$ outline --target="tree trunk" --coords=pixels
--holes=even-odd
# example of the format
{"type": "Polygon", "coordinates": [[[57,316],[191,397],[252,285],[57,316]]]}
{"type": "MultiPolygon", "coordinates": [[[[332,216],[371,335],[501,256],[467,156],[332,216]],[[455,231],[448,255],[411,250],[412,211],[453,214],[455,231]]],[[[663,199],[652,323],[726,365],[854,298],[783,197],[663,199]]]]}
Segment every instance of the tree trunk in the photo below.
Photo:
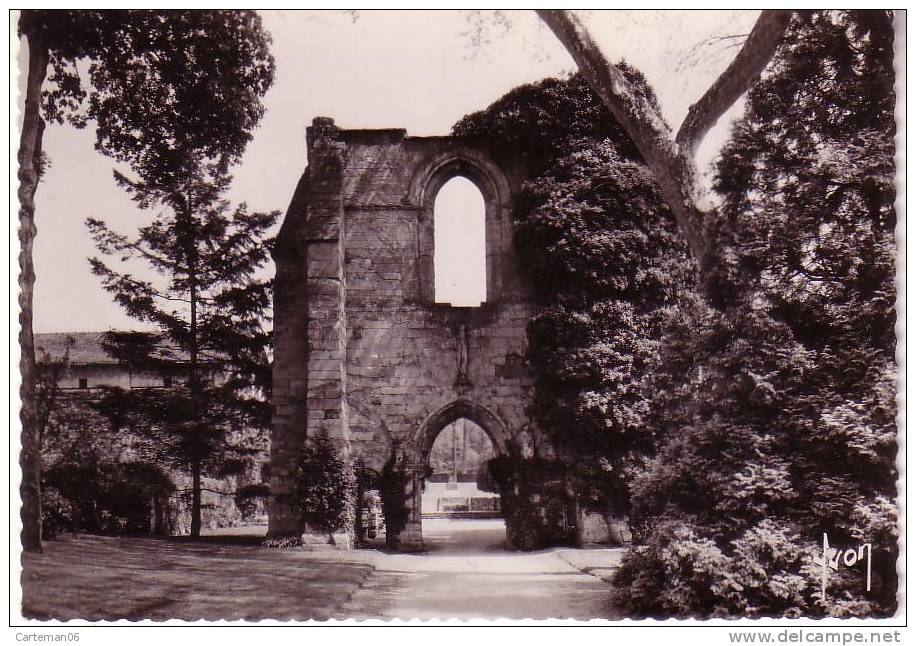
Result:
{"type": "Polygon", "coordinates": [[[192,466],[192,500],[191,521],[190,536],[197,539],[200,535],[202,522],[201,515],[201,462],[195,461],[192,466]]]}
{"type": "Polygon", "coordinates": [[[552,31],[573,59],[583,77],[634,142],[657,181],[660,191],[682,232],[703,277],[718,272],[723,259],[717,246],[710,215],[714,213],[712,196],[700,187],[697,178],[695,152],[703,137],[716,122],[756,81],[775,53],[791,18],[791,11],[764,10],[741,49],[729,66],[699,100],[690,107],[687,117],[675,136],[660,113],[640,90],[632,85],[620,70],[607,59],[582,22],[569,10],[537,10],[539,17],[552,31]]]}
{"type": "Polygon", "coordinates": [[[33,242],[37,232],[34,221],[34,198],[39,179],[41,146],[44,123],[40,114],[40,98],[49,58],[49,51],[40,33],[26,31],[25,36],[29,52],[29,67],[18,161],[19,237],[20,246],[19,263],[20,346],[21,402],[20,418],[22,423],[20,460],[21,474],[20,492],[22,505],[21,510],[22,529],[21,538],[23,550],[37,552],[42,551],[41,486],[41,456],[36,394],[36,376],[33,331],[33,293],[35,278],[33,259],[33,242]]]}
{"type": "MultiPolygon", "coordinates": [[[[188,220],[187,245],[189,268],[188,272],[190,297],[190,323],[189,328],[191,340],[190,355],[190,378],[191,402],[195,421],[194,428],[196,434],[201,434],[201,429],[199,421],[200,403],[200,387],[198,333],[197,306],[197,235],[191,202],[191,191],[187,192],[187,216],[188,220]]],[[[202,467],[200,454],[194,458],[192,469],[192,511],[191,536],[197,539],[200,535],[201,525],[201,471],[202,467]]],[[[198,437],[197,441],[202,442],[202,438],[198,437]]],[[[200,447],[196,446],[195,450],[200,451],[200,447]]]]}

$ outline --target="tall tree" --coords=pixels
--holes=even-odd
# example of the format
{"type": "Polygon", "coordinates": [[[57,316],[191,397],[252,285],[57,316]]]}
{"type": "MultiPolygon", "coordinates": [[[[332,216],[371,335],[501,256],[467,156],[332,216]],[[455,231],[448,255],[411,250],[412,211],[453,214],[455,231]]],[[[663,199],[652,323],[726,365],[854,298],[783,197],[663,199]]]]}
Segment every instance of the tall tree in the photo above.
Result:
{"type": "MultiPolygon", "coordinates": [[[[28,49],[28,72],[18,162],[19,191],[21,400],[22,542],[25,550],[41,550],[40,462],[36,421],[34,344],[32,334],[32,297],[35,279],[32,252],[35,235],[35,196],[41,167],[42,135],[46,120],[81,127],[96,122],[96,147],[100,152],[132,166],[154,167],[161,150],[169,144],[193,142],[212,159],[222,155],[227,163],[239,158],[263,112],[260,100],[272,82],[274,65],[268,50],[269,36],[263,31],[259,17],[253,11],[22,10],[18,30],[28,49]],[[82,79],[77,65],[88,65],[88,82],[82,79]]],[[[161,160],[157,181],[162,180],[167,169],[176,177],[184,171],[161,160]]]]}
{"type": "Polygon", "coordinates": [[[722,215],[732,233],[730,245],[747,274],[757,276],[742,299],[716,310],[697,301],[672,320],[653,421],[661,438],[658,455],[634,489],[635,515],[644,521],[644,545],[630,553],[619,580],[632,611],[645,614],[814,615],[871,615],[892,613],[895,607],[897,546],[894,333],[894,91],[892,15],[885,11],[816,12],[796,19],[766,76],[750,91],[744,118],[737,124],[719,162],[717,188],[723,195],[722,215]],[[826,599],[821,594],[821,570],[812,566],[811,556],[820,552],[824,533],[835,547],[870,543],[870,569],[864,561],[830,574],[826,599]]]}
{"type": "MultiPolygon", "coordinates": [[[[267,326],[271,283],[257,276],[269,258],[268,232],[280,213],[249,213],[244,204],[229,212],[229,205],[221,197],[229,178],[216,182],[200,173],[195,177],[185,177],[172,194],[160,195],[158,203],[168,208],[132,238],[115,233],[99,220],[88,220],[91,235],[103,254],[142,261],[161,276],[158,281],[115,270],[98,258],[91,259],[92,270],[129,316],[158,328],[156,333],[107,333],[105,342],[110,353],[134,368],[163,374],[172,381],[171,387],[160,390],[108,391],[105,408],[134,432],[161,438],[162,457],[191,476],[191,536],[200,536],[202,476],[218,476],[237,466],[252,449],[250,435],[268,425],[270,332],[267,326]]],[[[141,181],[126,184],[139,202],[150,198],[150,189],[141,181]]]]}
{"type": "Polygon", "coordinates": [[[895,605],[896,512],[894,508],[893,295],[893,121],[892,16],[884,12],[859,13],[763,12],[735,60],[691,110],[674,136],[648,94],[607,61],[581,21],[569,11],[538,12],[568,50],[587,81],[630,137],[647,163],[696,261],[703,289],[698,298],[685,289],[664,325],[670,330],[663,344],[663,368],[653,376],[651,410],[646,420],[658,435],[658,455],[634,491],[637,536],[647,544],[631,553],[618,581],[633,612],[652,614],[871,614],[891,612],[895,605]],[[820,597],[809,558],[818,547],[819,532],[829,532],[838,543],[870,542],[882,551],[872,594],[863,595],[864,563],[831,579],[827,600],[820,597]],[[693,152],[713,123],[749,88],[752,106],[718,167],[724,203],[698,185],[693,152]],[[771,77],[756,83],[769,64],[771,77]]]}

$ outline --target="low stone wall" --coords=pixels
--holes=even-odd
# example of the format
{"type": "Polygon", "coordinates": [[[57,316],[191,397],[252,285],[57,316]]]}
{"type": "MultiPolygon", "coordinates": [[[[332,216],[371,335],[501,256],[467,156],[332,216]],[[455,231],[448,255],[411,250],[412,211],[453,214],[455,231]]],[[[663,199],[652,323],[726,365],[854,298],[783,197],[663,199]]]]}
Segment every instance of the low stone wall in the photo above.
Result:
{"type": "Polygon", "coordinates": [[[626,518],[619,518],[609,515],[586,510],[580,510],[578,519],[577,544],[581,546],[597,545],[608,546],[625,546],[631,544],[632,536],[626,518]]]}
{"type": "MultiPolygon", "coordinates": [[[[85,527],[81,529],[101,529],[105,531],[147,531],[152,534],[181,535],[190,533],[191,509],[191,477],[175,469],[159,455],[158,448],[151,438],[112,429],[110,422],[91,407],[90,403],[97,394],[92,391],[64,391],[58,395],[43,438],[42,465],[46,478],[56,472],[56,481],[49,484],[46,513],[58,515],[50,521],[66,531],[68,495],[90,496],[90,483],[70,482],[91,475],[86,469],[107,470],[121,472],[126,484],[136,484],[146,493],[135,503],[143,508],[132,508],[125,519],[108,515],[100,528],[85,527]],[[175,486],[173,491],[149,487],[148,483],[133,483],[130,479],[134,473],[151,474],[157,470],[175,486]],[[144,514],[149,520],[149,529],[139,529],[138,525],[145,525],[144,514]],[[149,469],[128,468],[142,464],[149,469]]],[[[204,478],[202,482],[202,526],[207,530],[266,521],[266,500],[253,500],[242,509],[236,504],[235,493],[240,486],[257,482],[260,477],[260,466],[266,459],[266,449],[258,461],[257,457],[245,474],[223,478],[204,478]]]]}
{"type": "MultiPolygon", "coordinates": [[[[202,528],[211,530],[215,529],[263,523],[267,520],[266,500],[253,501],[250,509],[243,510],[236,504],[235,493],[240,486],[247,484],[242,477],[231,476],[223,479],[202,478],[201,513],[202,528]]],[[[179,490],[170,496],[168,502],[170,535],[185,535],[190,533],[191,515],[191,478],[173,471],[172,476],[179,490]]]]}

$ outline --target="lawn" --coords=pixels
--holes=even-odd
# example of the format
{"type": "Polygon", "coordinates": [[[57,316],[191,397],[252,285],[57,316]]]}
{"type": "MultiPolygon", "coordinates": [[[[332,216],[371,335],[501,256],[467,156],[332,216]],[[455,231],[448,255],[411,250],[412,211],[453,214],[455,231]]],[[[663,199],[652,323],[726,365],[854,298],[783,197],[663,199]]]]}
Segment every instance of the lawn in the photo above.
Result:
{"type": "Polygon", "coordinates": [[[47,542],[43,555],[25,554],[22,560],[23,617],[40,619],[133,620],[199,619],[298,620],[329,618],[373,572],[371,552],[309,552],[261,548],[252,537],[215,536],[198,540],[112,537],[78,535],[47,542]]]}

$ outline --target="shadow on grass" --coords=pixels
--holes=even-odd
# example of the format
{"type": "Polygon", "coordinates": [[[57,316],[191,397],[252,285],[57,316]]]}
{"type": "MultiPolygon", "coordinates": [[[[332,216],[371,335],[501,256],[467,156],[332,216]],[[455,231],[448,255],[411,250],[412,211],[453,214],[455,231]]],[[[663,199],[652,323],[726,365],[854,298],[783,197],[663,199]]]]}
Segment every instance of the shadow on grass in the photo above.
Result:
{"type": "Polygon", "coordinates": [[[192,539],[188,537],[142,537],[77,535],[47,542],[43,553],[22,555],[22,616],[39,619],[132,620],[260,619],[297,620],[329,618],[373,572],[373,565],[341,555],[313,556],[303,551],[261,549],[261,536],[215,535],[192,539]]]}
{"type": "Polygon", "coordinates": [[[249,535],[208,535],[195,538],[188,536],[154,537],[147,537],[151,540],[156,540],[183,545],[197,544],[204,545],[229,545],[252,546],[261,546],[265,540],[265,536],[249,535]]]}

